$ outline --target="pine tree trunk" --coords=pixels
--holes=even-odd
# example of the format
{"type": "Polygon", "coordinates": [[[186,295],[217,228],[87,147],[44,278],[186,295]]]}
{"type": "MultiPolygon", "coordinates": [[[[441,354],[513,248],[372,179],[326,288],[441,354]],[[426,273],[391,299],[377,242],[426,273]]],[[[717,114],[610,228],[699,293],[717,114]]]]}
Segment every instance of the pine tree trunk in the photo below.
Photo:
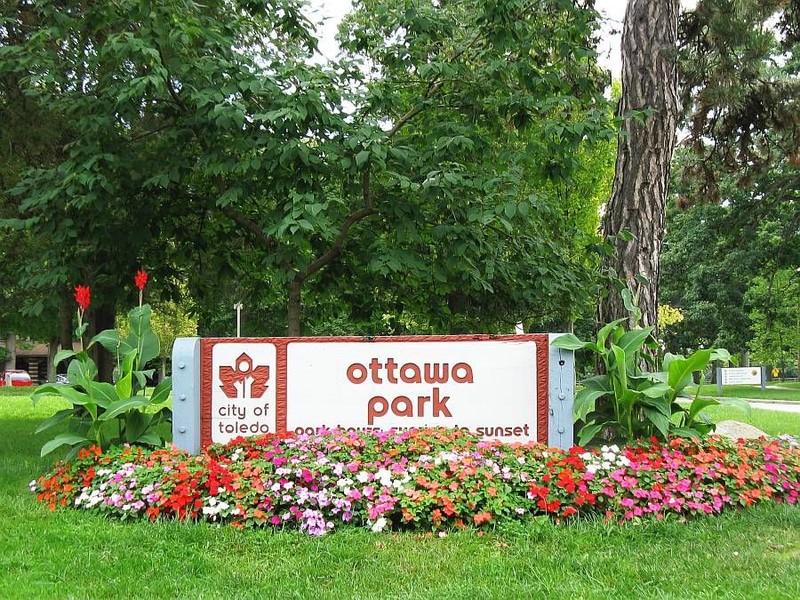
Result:
{"type": "MultiPolygon", "coordinates": [[[[610,200],[603,221],[603,234],[606,239],[613,236],[616,255],[606,259],[604,267],[611,269],[635,292],[639,293],[638,301],[643,314],[643,325],[657,325],[657,310],[659,279],[659,260],[664,230],[665,210],[670,174],[670,164],[675,144],[679,108],[676,59],[679,0],[629,0],[622,35],[622,95],[618,114],[626,117],[620,131],[614,183],[610,200]],[[626,115],[631,111],[651,111],[641,121],[626,115]],[[633,240],[625,242],[617,236],[626,230],[633,235],[633,240]],[[635,278],[638,274],[649,280],[649,285],[637,285],[635,278]]],[[[601,324],[628,315],[618,291],[613,290],[601,302],[599,315],[601,324]]]]}

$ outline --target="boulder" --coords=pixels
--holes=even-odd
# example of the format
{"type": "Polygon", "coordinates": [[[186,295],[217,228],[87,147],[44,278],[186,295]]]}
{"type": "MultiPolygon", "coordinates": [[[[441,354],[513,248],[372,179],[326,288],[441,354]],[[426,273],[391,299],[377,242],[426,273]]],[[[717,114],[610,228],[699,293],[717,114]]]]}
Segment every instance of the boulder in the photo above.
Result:
{"type": "Polygon", "coordinates": [[[734,440],[741,439],[750,439],[762,437],[770,437],[765,432],[749,424],[733,420],[727,420],[717,423],[715,433],[721,436],[725,436],[734,440]]]}

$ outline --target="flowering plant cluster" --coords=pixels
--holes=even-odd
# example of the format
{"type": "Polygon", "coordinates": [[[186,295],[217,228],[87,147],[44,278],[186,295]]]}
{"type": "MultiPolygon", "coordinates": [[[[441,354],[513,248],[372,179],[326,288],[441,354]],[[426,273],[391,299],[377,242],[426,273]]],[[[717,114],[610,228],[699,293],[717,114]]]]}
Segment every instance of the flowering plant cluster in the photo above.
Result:
{"type": "Polygon", "coordinates": [[[80,450],[76,461],[57,464],[53,472],[30,483],[39,500],[51,508],[72,507],[122,518],[171,518],[208,521],[239,526],[292,527],[319,536],[346,522],[374,529],[423,529],[437,531],[469,526],[483,529],[505,520],[527,520],[544,514],[560,522],[581,515],[596,515],[618,522],[647,518],[686,518],[764,502],[797,504],[800,493],[800,447],[793,438],[730,441],[714,436],[702,440],[675,438],[663,444],[654,439],[624,447],[606,446],[591,450],[576,447],[566,451],[533,443],[507,445],[482,439],[460,430],[424,429],[407,431],[359,432],[335,430],[311,436],[269,435],[212,446],[196,457],[173,448],[156,450],[127,446],[102,451],[96,446],[80,450]]]}
{"type": "Polygon", "coordinates": [[[75,286],[74,298],[78,305],[76,337],[80,340],[80,352],[65,348],[57,353],[54,364],[69,360],[67,369],[68,385],[43,385],[32,394],[34,404],[47,395],[59,395],[71,403],[72,407],[58,412],[39,426],[37,432],[48,430],[65,421],[69,423],[68,432],[57,435],[43,446],[40,454],[45,455],[63,446],[68,446],[67,459],[76,456],[79,449],[95,445],[104,448],[123,443],[162,446],[170,439],[171,411],[166,403],[172,390],[169,378],[159,383],[150,395],[146,394],[147,379],[155,373],[145,366],[160,354],[160,343],[151,326],[152,307],[143,303],[143,292],[149,278],[145,271],[139,270],[133,280],[139,292],[139,305],[128,313],[129,333],[124,337],[115,329],[104,330],[93,337],[85,349],[83,343],[83,336],[87,327],[84,317],[91,304],[91,290],[89,286],[75,286]],[[98,381],[98,368],[88,352],[95,344],[99,344],[114,354],[116,361],[114,382],[98,381]]]}

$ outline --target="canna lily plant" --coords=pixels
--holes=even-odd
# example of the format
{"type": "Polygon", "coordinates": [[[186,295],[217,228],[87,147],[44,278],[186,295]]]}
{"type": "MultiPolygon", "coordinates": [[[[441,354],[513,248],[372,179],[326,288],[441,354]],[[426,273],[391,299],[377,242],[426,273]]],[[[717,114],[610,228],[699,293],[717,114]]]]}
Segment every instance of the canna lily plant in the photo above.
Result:
{"type": "MultiPolygon", "coordinates": [[[[578,432],[578,445],[586,445],[598,439],[602,443],[613,441],[627,442],[653,437],[663,440],[673,436],[701,438],[714,430],[715,426],[702,411],[707,407],[724,403],[737,406],[749,412],[750,407],[747,402],[737,399],[720,400],[699,396],[699,385],[693,393],[688,392],[695,372],[703,372],[713,361],[730,362],[732,357],[726,349],[700,349],[687,356],[666,353],[658,370],[648,371],[643,367],[654,367],[657,363],[651,353],[659,347],[651,326],[626,328],[627,318],[621,318],[605,325],[598,332],[595,341],[582,341],[573,334],[566,334],[554,340],[553,346],[573,351],[588,350],[599,357],[605,372],[583,380],[574,402],[574,419],[582,425],[578,432]]],[[[641,317],[628,290],[623,290],[623,300],[637,323],[641,317]]]]}
{"type": "Polygon", "coordinates": [[[155,371],[146,368],[147,363],[159,356],[160,343],[151,326],[152,309],[142,301],[148,274],[140,269],[134,281],[139,291],[139,305],[128,313],[129,333],[123,338],[116,329],[105,330],[94,336],[84,350],[82,340],[86,327],[83,318],[91,303],[90,287],[78,285],[75,289],[75,298],[78,305],[78,328],[75,335],[81,342],[81,350],[77,352],[70,349],[61,350],[55,357],[55,364],[71,359],[67,368],[68,385],[47,385],[39,387],[32,397],[34,403],[46,395],[59,395],[71,403],[72,407],[58,412],[39,426],[37,432],[48,430],[65,421],[69,422],[68,431],[55,437],[44,445],[41,451],[42,457],[62,446],[70,447],[66,459],[75,458],[79,449],[93,445],[103,448],[124,443],[148,446],[163,446],[170,438],[172,413],[166,403],[171,393],[171,382],[167,377],[147,396],[146,381],[155,371]],[[97,343],[116,355],[115,383],[97,381],[98,369],[88,352],[97,343]]]}

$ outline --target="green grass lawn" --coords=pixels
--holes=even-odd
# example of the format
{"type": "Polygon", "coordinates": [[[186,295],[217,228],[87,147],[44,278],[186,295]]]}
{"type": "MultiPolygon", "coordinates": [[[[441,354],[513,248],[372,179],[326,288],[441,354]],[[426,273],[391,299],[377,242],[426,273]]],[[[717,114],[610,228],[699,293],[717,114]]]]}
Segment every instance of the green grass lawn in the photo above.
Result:
{"type": "MultiPolygon", "coordinates": [[[[70,510],[51,512],[36,503],[26,484],[49,467],[50,462],[37,456],[46,436],[32,434],[39,422],[63,406],[60,400],[46,399],[34,409],[25,397],[0,397],[0,598],[488,598],[709,598],[800,598],[800,507],[763,506],[747,511],[683,523],[674,522],[609,525],[596,521],[557,526],[548,523],[527,526],[513,525],[482,537],[468,531],[438,539],[411,534],[375,534],[361,529],[343,529],[319,539],[295,532],[241,531],[231,528],[168,522],[154,524],[116,522],[70,510]]],[[[800,419],[792,418],[775,424],[779,432],[800,434],[800,419]]],[[[755,418],[766,411],[753,410],[755,418]]]]}
{"type": "MultiPolygon", "coordinates": [[[[767,388],[763,390],[757,385],[746,385],[724,386],[722,394],[723,397],[731,397],[774,400],[800,401],[800,383],[792,382],[770,382],[767,388]]],[[[719,396],[716,384],[701,386],[700,391],[701,395],[706,396],[719,396]]]]}
{"type": "Polygon", "coordinates": [[[783,433],[790,433],[796,436],[800,436],[800,413],[795,413],[758,409],[757,404],[752,404],[753,407],[749,415],[739,408],[723,406],[710,407],[704,410],[715,423],[725,420],[734,420],[750,424],[770,435],[774,436],[783,433]]]}

